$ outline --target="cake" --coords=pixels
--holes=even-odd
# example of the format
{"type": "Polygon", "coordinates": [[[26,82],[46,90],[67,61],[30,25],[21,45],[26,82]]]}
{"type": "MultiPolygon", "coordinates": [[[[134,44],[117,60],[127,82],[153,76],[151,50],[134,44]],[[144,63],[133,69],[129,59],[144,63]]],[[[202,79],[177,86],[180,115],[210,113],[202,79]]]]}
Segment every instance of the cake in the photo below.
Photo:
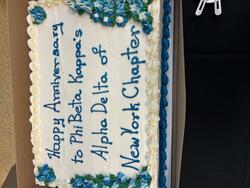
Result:
{"type": "Polygon", "coordinates": [[[53,187],[93,188],[158,188],[164,188],[168,186],[167,159],[171,158],[167,151],[167,118],[169,81],[167,72],[169,68],[168,61],[169,57],[171,8],[169,0],[39,0],[29,2],[27,19],[29,24],[27,31],[30,37],[28,44],[31,50],[29,54],[31,61],[30,65],[31,72],[30,77],[32,84],[30,88],[31,114],[30,121],[32,125],[31,140],[33,147],[34,161],[33,159],[35,180],[38,185],[53,187]]]}

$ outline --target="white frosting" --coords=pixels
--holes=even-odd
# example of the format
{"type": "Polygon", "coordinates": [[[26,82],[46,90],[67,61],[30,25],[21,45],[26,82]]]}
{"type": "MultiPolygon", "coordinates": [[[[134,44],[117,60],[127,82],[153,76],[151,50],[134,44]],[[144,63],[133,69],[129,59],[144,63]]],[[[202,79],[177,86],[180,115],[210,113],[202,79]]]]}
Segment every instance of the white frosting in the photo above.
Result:
{"type": "MultiPolygon", "coordinates": [[[[131,136],[120,136],[121,131],[120,126],[128,128],[131,123],[131,113],[122,112],[122,108],[129,107],[129,103],[140,102],[141,105],[138,113],[140,126],[139,132],[140,144],[140,164],[135,166],[139,168],[145,166],[149,166],[149,171],[152,177],[151,187],[154,188],[158,186],[158,149],[159,98],[160,86],[159,80],[160,74],[160,34],[161,30],[160,17],[160,1],[154,1],[150,6],[150,11],[154,19],[153,26],[154,29],[149,36],[142,32],[139,34],[140,42],[138,57],[142,60],[146,60],[147,63],[140,65],[140,71],[141,77],[139,86],[140,90],[139,95],[133,100],[128,100],[121,95],[122,82],[129,81],[131,74],[131,65],[125,57],[119,54],[125,52],[130,43],[131,37],[131,28],[134,24],[137,29],[141,29],[141,25],[130,20],[124,28],[115,27],[111,28],[94,23],[87,14],[80,16],[74,12],[60,0],[44,0],[38,2],[30,1],[30,7],[38,4],[46,8],[47,18],[41,25],[33,25],[30,15],[27,18],[29,24],[28,31],[30,38],[28,43],[31,50],[29,55],[31,60],[30,67],[32,71],[30,77],[32,82],[31,91],[32,96],[30,96],[32,117],[30,119],[32,126],[31,139],[33,146],[35,173],[37,175],[37,167],[47,164],[54,169],[57,179],[51,186],[67,187],[70,179],[76,175],[95,174],[103,173],[104,174],[123,172],[128,176],[132,176],[136,175],[137,171],[127,168],[121,167],[122,162],[120,155],[125,155],[130,152],[131,136]],[[81,88],[83,91],[82,99],[83,103],[83,142],[80,146],[84,151],[84,162],[80,165],[73,164],[70,160],[74,153],[79,149],[79,145],[70,146],[69,142],[70,134],[73,130],[72,125],[67,123],[67,118],[74,111],[66,104],[72,101],[75,94],[81,88]],[[50,84],[53,80],[52,76],[54,65],[52,53],[53,49],[53,40],[52,25],[60,22],[64,23],[63,29],[64,35],[59,37],[60,62],[61,78],[60,84],[61,98],[60,113],[55,113],[43,105],[50,103],[53,95],[50,84]],[[94,96],[91,94],[93,90],[92,86],[97,84],[100,77],[107,70],[109,77],[109,93],[102,96],[108,96],[109,100],[107,106],[108,112],[107,116],[97,113],[90,113],[90,108],[95,102],[99,102],[99,96],[94,96]],[[100,121],[105,117],[108,119],[108,136],[114,145],[108,146],[109,154],[106,163],[99,157],[90,153],[92,144],[97,144],[98,135],[94,137],[90,132],[97,131],[100,126],[100,121]],[[83,67],[84,77],[82,84],[68,84],[69,78],[69,74],[75,74],[75,43],[73,40],[76,29],[82,29],[84,34],[82,38],[82,51],[86,56],[84,60],[88,66],[83,67]],[[45,148],[51,148],[53,141],[52,135],[53,125],[53,118],[59,118],[61,117],[65,118],[64,141],[61,148],[61,159],[49,159],[45,148]],[[98,47],[99,43],[106,50],[109,62],[106,66],[101,65],[98,56],[91,51],[92,47],[98,47]]],[[[36,184],[43,185],[38,180],[36,184]]]]}
{"type": "Polygon", "coordinates": [[[146,88],[148,104],[149,111],[148,112],[148,117],[146,127],[148,137],[149,137],[146,145],[148,146],[148,153],[146,157],[148,165],[152,175],[152,179],[151,186],[153,188],[158,186],[158,179],[159,153],[159,144],[151,144],[159,142],[159,128],[158,130],[159,122],[159,114],[160,84],[159,80],[160,74],[160,54],[161,50],[160,45],[160,15],[160,1],[156,1],[151,4],[150,9],[151,14],[154,19],[153,25],[154,31],[147,37],[147,42],[146,53],[148,60],[147,69],[147,73],[146,81],[147,85],[146,88]]]}

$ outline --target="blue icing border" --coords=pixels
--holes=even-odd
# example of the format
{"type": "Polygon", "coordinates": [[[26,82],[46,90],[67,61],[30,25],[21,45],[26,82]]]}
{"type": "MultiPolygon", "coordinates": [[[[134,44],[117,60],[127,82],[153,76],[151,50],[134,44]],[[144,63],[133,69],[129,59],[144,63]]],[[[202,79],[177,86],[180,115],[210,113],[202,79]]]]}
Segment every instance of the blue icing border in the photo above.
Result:
{"type": "Polygon", "coordinates": [[[107,175],[101,174],[99,174],[95,176],[88,175],[82,176],[77,175],[73,178],[71,179],[70,183],[72,186],[72,188],[129,188],[127,187],[134,188],[149,188],[152,179],[149,173],[148,172],[147,167],[143,167],[137,175],[132,178],[127,177],[126,175],[120,172],[116,175],[112,174],[107,175]]]}
{"type": "Polygon", "coordinates": [[[169,66],[168,62],[169,56],[168,51],[170,44],[169,40],[170,34],[170,30],[169,26],[171,21],[170,16],[171,8],[170,4],[170,0],[164,0],[163,5],[163,19],[162,17],[163,24],[162,43],[161,64],[161,93],[160,104],[160,108],[159,137],[159,149],[160,147],[159,154],[160,159],[159,162],[159,187],[162,188],[167,188],[167,178],[165,174],[165,172],[167,169],[166,161],[167,159],[166,146],[167,148],[167,137],[166,130],[168,125],[167,124],[167,113],[166,108],[168,104],[167,98],[168,92],[167,86],[169,81],[167,74],[168,69],[169,71],[169,66]]]}
{"type": "MultiPolygon", "coordinates": [[[[148,167],[145,167],[141,168],[138,174],[131,178],[127,177],[126,175],[121,172],[117,173],[117,175],[111,174],[98,174],[94,176],[93,176],[89,174],[83,176],[77,175],[70,180],[69,184],[70,184],[72,188],[126,188],[149,188],[151,183],[152,178],[148,171],[148,167]]],[[[38,172],[36,176],[37,181],[44,182],[45,186],[49,186],[49,184],[55,182],[56,180],[56,176],[54,171],[53,168],[49,167],[47,163],[43,165],[44,166],[38,167],[38,172]]]]}

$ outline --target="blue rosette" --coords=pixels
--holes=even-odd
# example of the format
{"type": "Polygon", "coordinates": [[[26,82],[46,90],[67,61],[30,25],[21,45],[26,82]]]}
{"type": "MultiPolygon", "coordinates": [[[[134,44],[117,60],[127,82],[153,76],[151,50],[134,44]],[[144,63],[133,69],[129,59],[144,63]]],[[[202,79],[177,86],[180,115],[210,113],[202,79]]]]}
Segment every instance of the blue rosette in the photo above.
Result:
{"type": "Polygon", "coordinates": [[[30,14],[32,18],[33,24],[39,25],[39,24],[43,23],[43,22],[47,17],[47,15],[43,7],[39,6],[34,6],[33,8],[29,9],[29,14],[30,14]]]}
{"type": "Polygon", "coordinates": [[[47,184],[54,182],[56,179],[56,177],[53,169],[51,168],[46,164],[41,167],[38,167],[38,174],[36,175],[36,179],[41,182],[44,182],[45,185],[49,185],[47,184]]]}

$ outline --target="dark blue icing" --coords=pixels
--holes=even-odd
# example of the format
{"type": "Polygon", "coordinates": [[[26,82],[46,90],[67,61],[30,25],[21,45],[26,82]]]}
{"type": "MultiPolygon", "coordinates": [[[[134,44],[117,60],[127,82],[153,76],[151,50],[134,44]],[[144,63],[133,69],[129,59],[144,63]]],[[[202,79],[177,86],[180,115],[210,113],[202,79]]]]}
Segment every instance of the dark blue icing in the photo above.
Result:
{"type": "Polygon", "coordinates": [[[93,53],[99,56],[99,57],[101,61],[100,61],[102,65],[106,65],[108,62],[108,58],[106,52],[106,50],[104,49],[102,49],[102,45],[100,43],[97,49],[97,47],[93,47],[92,50],[93,53]]]}
{"type": "Polygon", "coordinates": [[[159,136],[159,148],[160,146],[159,155],[160,158],[159,163],[159,187],[162,188],[167,188],[167,178],[165,172],[167,169],[166,161],[167,159],[166,146],[167,148],[167,136],[166,132],[167,126],[167,113],[166,108],[168,104],[167,98],[168,92],[167,86],[169,81],[167,74],[167,72],[169,68],[168,62],[169,56],[168,51],[170,44],[169,39],[170,35],[170,31],[169,26],[171,21],[170,16],[171,8],[170,4],[170,0],[164,0],[163,5],[163,30],[162,43],[161,64],[161,89],[160,110],[160,116],[159,129],[160,127],[159,136]]]}
{"type": "Polygon", "coordinates": [[[29,14],[30,14],[32,18],[33,24],[37,24],[37,25],[42,23],[47,17],[47,15],[44,9],[45,8],[43,8],[40,6],[34,6],[33,8],[29,10],[29,14]]]}
{"type": "Polygon", "coordinates": [[[46,186],[47,184],[48,186],[48,184],[55,181],[56,179],[56,177],[53,169],[51,168],[46,164],[40,167],[38,167],[38,175],[36,177],[37,180],[41,182],[44,182],[46,186]]]}
{"type": "Polygon", "coordinates": [[[68,75],[69,77],[68,83],[71,84],[78,84],[83,83],[83,76],[84,78],[83,70],[86,65],[87,67],[87,65],[84,58],[86,57],[85,53],[83,51],[84,46],[83,48],[82,38],[84,35],[84,34],[83,30],[79,28],[80,29],[76,29],[75,34],[73,39],[75,52],[75,67],[76,67],[74,72],[75,72],[74,74],[70,74],[68,75]]]}
{"type": "Polygon", "coordinates": [[[61,65],[60,50],[60,42],[61,38],[64,34],[64,24],[65,23],[62,22],[52,25],[53,43],[53,47],[51,52],[53,56],[53,63],[54,67],[51,73],[53,77],[53,81],[50,83],[51,91],[52,91],[51,102],[48,103],[43,105],[43,107],[49,109],[53,111],[53,112],[60,113],[61,99],[61,68],[60,63],[61,65]]]}

